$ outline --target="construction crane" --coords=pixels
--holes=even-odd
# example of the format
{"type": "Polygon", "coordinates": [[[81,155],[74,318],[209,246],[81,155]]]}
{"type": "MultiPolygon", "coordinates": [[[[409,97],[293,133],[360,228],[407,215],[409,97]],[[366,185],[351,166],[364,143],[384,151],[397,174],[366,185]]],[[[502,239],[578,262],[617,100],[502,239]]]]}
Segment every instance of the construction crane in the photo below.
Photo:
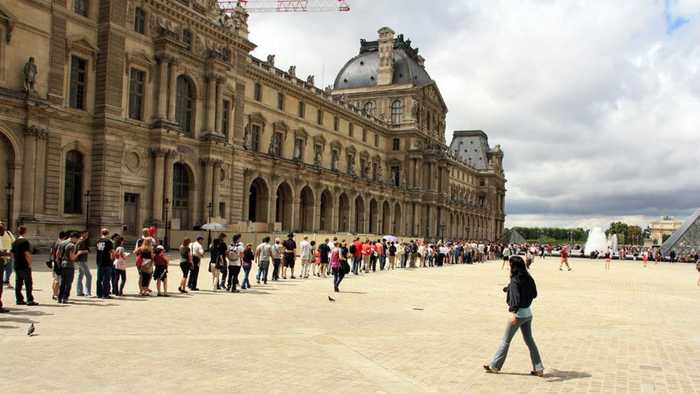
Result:
{"type": "Polygon", "coordinates": [[[246,11],[250,13],[273,12],[349,12],[350,8],[346,0],[240,0],[236,1],[219,1],[219,4],[223,11],[228,13],[232,12],[238,4],[244,7],[246,11]]]}

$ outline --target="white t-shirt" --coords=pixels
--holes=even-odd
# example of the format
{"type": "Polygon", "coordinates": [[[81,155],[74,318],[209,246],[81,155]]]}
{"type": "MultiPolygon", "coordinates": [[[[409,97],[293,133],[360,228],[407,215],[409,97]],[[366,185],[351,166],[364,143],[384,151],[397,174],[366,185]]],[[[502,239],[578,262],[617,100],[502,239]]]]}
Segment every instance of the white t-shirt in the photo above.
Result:
{"type": "Polygon", "coordinates": [[[301,259],[311,259],[312,255],[312,249],[309,241],[305,240],[304,240],[300,243],[301,253],[301,259]]]}
{"type": "Polygon", "coordinates": [[[236,244],[229,245],[228,252],[228,266],[241,266],[241,262],[240,255],[244,252],[244,248],[241,242],[236,244]]]}
{"type": "Polygon", "coordinates": [[[202,246],[199,242],[196,241],[190,244],[190,248],[192,253],[192,256],[198,257],[200,258],[204,256],[204,250],[202,246]]]}
{"type": "Polygon", "coordinates": [[[258,256],[260,262],[267,262],[270,260],[271,252],[271,247],[269,243],[261,243],[256,249],[256,253],[258,256]]]}

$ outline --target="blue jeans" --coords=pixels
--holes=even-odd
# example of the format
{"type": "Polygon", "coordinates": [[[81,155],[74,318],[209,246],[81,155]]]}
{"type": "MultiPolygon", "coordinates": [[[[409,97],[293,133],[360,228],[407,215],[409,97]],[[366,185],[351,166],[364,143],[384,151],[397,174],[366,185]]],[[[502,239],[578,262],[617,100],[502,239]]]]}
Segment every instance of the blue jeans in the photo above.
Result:
{"type": "Polygon", "coordinates": [[[60,287],[59,300],[64,300],[64,301],[68,299],[70,295],[70,290],[74,278],[75,268],[71,266],[62,267],[61,274],[61,280],[60,287]]]}
{"type": "Polygon", "coordinates": [[[12,275],[13,269],[13,260],[9,257],[5,258],[5,263],[3,268],[3,272],[1,273],[3,277],[3,283],[5,284],[9,284],[11,273],[12,275]]]}
{"type": "Polygon", "coordinates": [[[341,283],[345,275],[344,271],[343,270],[341,265],[340,267],[332,269],[334,280],[333,279],[334,285],[334,289],[338,290],[341,283]]]}
{"type": "Polygon", "coordinates": [[[256,279],[258,282],[263,281],[266,285],[267,281],[269,265],[269,261],[259,261],[258,271],[256,275],[256,279]]]}
{"type": "Polygon", "coordinates": [[[80,261],[78,264],[78,278],[77,283],[76,292],[78,296],[87,295],[91,295],[92,275],[86,261],[84,262],[80,261]],[[83,285],[83,278],[85,278],[85,292],[83,285]]]}
{"type": "Polygon", "coordinates": [[[242,282],[241,287],[242,289],[246,289],[250,288],[249,275],[252,267],[250,266],[245,266],[243,267],[244,273],[244,278],[242,282]]]}
{"type": "Polygon", "coordinates": [[[111,282],[112,278],[112,266],[98,266],[97,272],[96,295],[99,297],[106,297],[110,295],[111,282]]]}
{"type": "Polygon", "coordinates": [[[497,370],[501,369],[506,359],[511,341],[516,332],[521,329],[524,340],[529,350],[532,364],[535,371],[541,371],[544,369],[537,346],[536,345],[532,336],[532,329],[531,325],[533,317],[529,317],[527,318],[518,318],[514,325],[511,319],[508,321],[502,341],[490,364],[490,367],[497,370]]]}

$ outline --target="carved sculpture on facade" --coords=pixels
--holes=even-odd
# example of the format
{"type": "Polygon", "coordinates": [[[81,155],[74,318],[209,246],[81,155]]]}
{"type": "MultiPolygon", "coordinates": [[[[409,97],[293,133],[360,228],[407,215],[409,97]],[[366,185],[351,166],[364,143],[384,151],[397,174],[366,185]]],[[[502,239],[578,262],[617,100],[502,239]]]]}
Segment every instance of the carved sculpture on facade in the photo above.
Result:
{"type": "Polygon", "coordinates": [[[315,76],[313,75],[309,75],[306,80],[306,83],[313,86],[315,83],[315,76]]]}
{"type": "Polygon", "coordinates": [[[314,149],[314,164],[318,166],[322,165],[321,164],[321,158],[323,146],[320,144],[315,144],[314,149]]]}
{"type": "Polygon", "coordinates": [[[269,154],[277,156],[280,156],[281,152],[282,136],[282,134],[278,132],[274,132],[272,136],[271,142],[268,151],[269,154]]]}
{"type": "Polygon", "coordinates": [[[292,78],[296,78],[296,66],[293,65],[289,67],[288,72],[289,76],[292,78]]]}
{"type": "Polygon", "coordinates": [[[23,69],[24,81],[24,89],[27,94],[31,94],[31,93],[35,92],[35,87],[36,79],[38,72],[37,67],[35,63],[34,57],[30,57],[26,64],[25,64],[23,69]]]}
{"type": "Polygon", "coordinates": [[[274,67],[275,65],[275,56],[274,54],[270,54],[268,55],[267,56],[267,60],[266,62],[270,67],[274,67]]]}

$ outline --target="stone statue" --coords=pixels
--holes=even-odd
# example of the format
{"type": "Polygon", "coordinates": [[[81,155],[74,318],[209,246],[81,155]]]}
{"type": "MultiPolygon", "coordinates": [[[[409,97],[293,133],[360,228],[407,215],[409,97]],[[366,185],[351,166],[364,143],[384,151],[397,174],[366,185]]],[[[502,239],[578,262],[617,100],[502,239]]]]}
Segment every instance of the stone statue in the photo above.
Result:
{"type": "Polygon", "coordinates": [[[288,74],[293,78],[296,78],[296,66],[290,66],[288,70],[288,74]]]}
{"type": "Polygon", "coordinates": [[[314,156],[314,164],[320,166],[321,164],[321,154],[322,146],[318,144],[315,145],[314,156]]]}
{"type": "Polygon", "coordinates": [[[324,92],[325,94],[329,95],[331,94],[333,89],[332,85],[329,85],[325,87],[324,92]]]}
{"type": "Polygon", "coordinates": [[[280,133],[273,133],[273,134],[270,146],[268,152],[270,154],[279,156],[281,153],[281,137],[280,133]]]}
{"type": "Polygon", "coordinates": [[[37,67],[35,63],[34,57],[30,57],[28,61],[24,66],[23,70],[24,80],[24,88],[26,93],[30,93],[35,92],[35,87],[36,79],[38,72],[37,67]]]}
{"type": "Polygon", "coordinates": [[[418,107],[418,103],[414,101],[413,104],[411,111],[413,117],[416,118],[418,113],[419,108],[418,107]]]}
{"type": "Polygon", "coordinates": [[[306,80],[307,84],[312,85],[312,87],[315,83],[315,79],[314,75],[309,75],[306,80]]]}
{"type": "Polygon", "coordinates": [[[274,67],[275,63],[275,56],[274,54],[271,54],[267,55],[267,63],[270,67],[274,67]]]}

